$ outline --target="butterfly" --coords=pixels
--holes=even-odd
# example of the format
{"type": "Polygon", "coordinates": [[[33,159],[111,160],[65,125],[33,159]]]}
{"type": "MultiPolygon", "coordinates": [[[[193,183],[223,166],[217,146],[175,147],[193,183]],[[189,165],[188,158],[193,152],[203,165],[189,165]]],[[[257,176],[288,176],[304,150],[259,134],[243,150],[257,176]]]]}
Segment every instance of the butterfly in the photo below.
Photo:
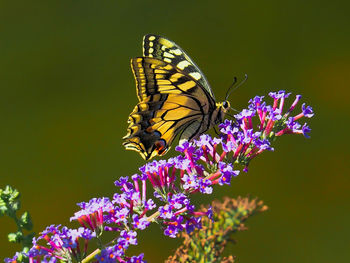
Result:
{"type": "Polygon", "coordinates": [[[227,100],[217,103],[212,90],[204,75],[190,57],[175,43],[163,37],[151,34],[143,37],[143,57],[131,58],[131,66],[136,83],[136,91],[139,102],[129,116],[128,120],[129,126],[127,130],[127,135],[123,137],[123,144],[127,150],[136,150],[146,161],[158,155],[164,155],[170,148],[176,136],[180,135],[180,141],[196,138],[213,126],[221,122],[231,105],[227,100]]]}

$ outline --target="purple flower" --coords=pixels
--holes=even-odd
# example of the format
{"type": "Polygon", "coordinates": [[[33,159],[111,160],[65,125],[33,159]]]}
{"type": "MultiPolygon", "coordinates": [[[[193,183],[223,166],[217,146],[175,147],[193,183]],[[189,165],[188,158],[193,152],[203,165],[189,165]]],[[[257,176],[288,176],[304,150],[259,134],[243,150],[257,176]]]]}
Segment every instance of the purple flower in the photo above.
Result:
{"type": "Polygon", "coordinates": [[[142,253],[138,256],[134,256],[130,258],[127,262],[128,263],[145,263],[147,262],[143,260],[144,256],[144,254],[142,253]]]}
{"type": "Polygon", "coordinates": [[[63,227],[61,233],[53,236],[52,239],[55,243],[60,245],[65,248],[70,248],[68,247],[75,248],[76,248],[77,242],[76,242],[79,236],[79,232],[77,230],[73,229],[68,229],[67,227],[63,227]]]}
{"type": "Polygon", "coordinates": [[[248,106],[253,106],[252,110],[253,109],[256,109],[256,105],[259,105],[263,103],[263,100],[264,96],[255,96],[254,98],[249,100],[250,105],[248,106]]]}
{"type": "Polygon", "coordinates": [[[137,245],[137,238],[136,240],[137,233],[134,231],[129,231],[123,230],[122,232],[121,230],[120,237],[118,239],[118,245],[120,241],[122,245],[123,243],[123,247],[125,248],[129,246],[129,244],[133,245],[137,245]],[[125,243],[122,242],[125,241],[125,243]]]}
{"type": "Polygon", "coordinates": [[[269,96],[275,99],[287,98],[291,93],[287,93],[283,90],[281,90],[277,92],[271,92],[270,91],[269,96]]]}
{"type": "Polygon", "coordinates": [[[42,239],[41,237],[37,238],[34,237],[32,241],[33,246],[30,249],[27,253],[26,255],[29,257],[35,257],[43,255],[47,255],[49,253],[47,248],[42,249],[43,247],[39,245],[38,246],[38,241],[42,239]]]}
{"type": "Polygon", "coordinates": [[[85,228],[81,227],[78,229],[80,233],[80,237],[86,240],[89,240],[96,237],[96,233],[91,231],[92,230],[85,228]]]}
{"type": "Polygon", "coordinates": [[[210,186],[212,183],[210,180],[201,178],[200,180],[199,178],[199,190],[201,193],[210,194],[211,194],[213,190],[210,186]]]}
{"type": "Polygon", "coordinates": [[[195,189],[199,187],[199,183],[197,177],[198,176],[194,174],[192,175],[184,174],[183,178],[182,179],[184,183],[182,185],[185,190],[191,189],[189,188],[195,189]]]}
{"type": "Polygon", "coordinates": [[[136,191],[133,189],[129,189],[122,194],[124,196],[126,200],[135,201],[137,202],[140,201],[140,193],[136,191]]]}
{"type": "Polygon", "coordinates": [[[238,170],[233,170],[233,168],[232,164],[228,164],[221,162],[219,164],[219,168],[222,175],[219,181],[219,183],[220,185],[227,184],[229,185],[231,181],[232,176],[236,176],[240,173],[239,172],[238,170]]]}
{"type": "Polygon", "coordinates": [[[173,238],[175,238],[178,233],[183,230],[183,228],[182,223],[184,218],[181,216],[176,216],[178,217],[173,217],[171,222],[167,222],[168,225],[164,232],[164,234],[173,238]]]}
{"type": "Polygon", "coordinates": [[[147,202],[145,203],[145,207],[147,210],[151,210],[155,208],[156,206],[153,200],[151,199],[147,200],[147,202]]]}
{"type": "Polygon", "coordinates": [[[274,109],[276,110],[271,110],[269,113],[268,119],[270,119],[274,121],[277,121],[281,119],[282,118],[281,111],[280,109],[274,109]]]}
{"type": "Polygon", "coordinates": [[[143,230],[147,228],[150,224],[150,222],[145,217],[139,218],[139,216],[135,214],[134,216],[133,214],[133,224],[132,222],[133,227],[139,229],[143,230]]]}
{"type": "Polygon", "coordinates": [[[187,170],[191,168],[190,164],[190,160],[182,157],[181,155],[181,158],[177,158],[176,163],[175,161],[174,167],[177,169],[183,170],[187,170]]]}
{"type": "Polygon", "coordinates": [[[269,140],[265,139],[258,139],[255,141],[255,145],[261,150],[268,150],[272,151],[275,149],[271,147],[270,144],[269,140]]]}
{"type": "Polygon", "coordinates": [[[133,186],[128,180],[128,176],[124,176],[126,177],[120,177],[118,181],[117,179],[114,183],[117,187],[124,187],[126,186],[128,188],[132,188],[133,186]]]}
{"type": "Polygon", "coordinates": [[[229,127],[232,126],[232,121],[227,119],[226,119],[221,123],[219,124],[219,128],[223,129],[224,130],[229,127]]]}
{"type": "Polygon", "coordinates": [[[115,204],[127,204],[126,196],[123,192],[123,194],[115,193],[113,197],[112,203],[115,204]]]}
{"type": "Polygon", "coordinates": [[[176,238],[177,233],[179,232],[178,229],[179,228],[174,227],[176,226],[170,225],[164,230],[164,233],[165,235],[170,237],[172,238],[176,238]]]}
{"type": "Polygon", "coordinates": [[[235,116],[236,119],[238,120],[242,120],[246,118],[250,118],[254,116],[255,116],[255,111],[245,109],[244,108],[241,112],[236,115],[235,116]]]}
{"type": "Polygon", "coordinates": [[[165,219],[169,219],[173,217],[173,215],[172,208],[168,205],[164,205],[166,206],[160,206],[158,209],[158,210],[160,213],[160,217],[165,219]]]}
{"type": "Polygon", "coordinates": [[[119,237],[117,241],[117,243],[114,247],[116,253],[117,251],[118,256],[121,256],[125,254],[125,250],[127,250],[128,249],[130,244],[125,238],[119,237]]]}
{"type": "Polygon", "coordinates": [[[235,150],[237,147],[235,143],[231,141],[226,142],[228,143],[222,143],[222,147],[224,152],[228,152],[235,151],[235,150]]]}
{"type": "Polygon", "coordinates": [[[209,219],[213,222],[214,222],[214,216],[213,211],[211,206],[210,206],[207,211],[206,214],[209,219]]]}
{"type": "Polygon", "coordinates": [[[189,201],[186,195],[182,193],[178,193],[180,194],[175,194],[168,198],[168,202],[170,206],[172,206],[173,209],[179,209],[188,204],[189,204],[189,201]]]}
{"type": "Polygon", "coordinates": [[[313,110],[311,106],[304,106],[307,104],[303,103],[302,106],[302,111],[304,116],[308,118],[310,118],[314,116],[313,110]]]}
{"type": "Polygon", "coordinates": [[[190,153],[193,153],[195,151],[195,147],[191,143],[186,140],[187,141],[183,141],[182,144],[175,147],[175,150],[179,152],[184,153],[186,151],[190,153]]]}
{"type": "Polygon", "coordinates": [[[126,207],[119,209],[115,211],[114,218],[114,222],[117,223],[122,223],[126,224],[128,221],[129,212],[130,212],[128,208],[126,207]]]}
{"type": "Polygon", "coordinates": [[[139,174],[135,174],[131,176],[132,180],[135,181],[141,180],[141,176],[139,174]]]}
{"type": "Polygon", "coordinates": [[[40,238],[44,238],[46,236],[50,234],[55,234],[59,232],[60,232],[61,225],[53,225],[55,224],[48,226],[45,230],[40,233],[40,238]]]}
{"type": "Polygon", "coordinates": [[[158,172],[158,165],[157,161],[152,161],[154,162],[147,163],[143,166],[138,169],[144,174],[151,173],[149,174],[156,173],[158,172]]]}
{"type": "Polygon", "coordinates": [[[239,130],[237,126],[232,124],[232,121],[226,119],[223,123],[219,124],[220,132],[227,135],[233,135],[239,131],[237,130],[239,130]]]}
{"type": "Polygon", "coordinates": [[[200,146],[212,147],[211,143],[212,139],[210,135],[204,134],[202,134],[199,139],[195,141],[197,146],[202,147],[200,146]]]}
{"type": "Polygon", "coordinates": [[[186,230],[187,233],[189,234],[195,230],[196,228],[201,229],[202,227],[201,221],[202,217],[192,217],[191,220],[189,220],[187,221],[185,226],[186,230]]]}
{"type": "Polygon", "coordinates": [[[220,138],[213,138],[211,142],[214,146],[215,145],[222,143],[222,139],[220,138]]]}
{"type": "Polygon", "coordinates": [[[310,138],[310,136],[306,133],[309,133],[311,130],[312,129],[308,127],[306,123],[305,123],[302,128],[302,132],[303,134],[306,138],[310,138]]]}
{"type": "Polygon", "coordinates": [[[117,250],[116,246],[111,246],[103,249],[100,254],[95,256],[95,257],[98,261],[99,262],[110,263],[114,263],[118,260],[116,259],[118,252],[118,248],[117,250]]]}
{"type": "Polygon", "coordinates": [[[238,142],[240,142],[242,144],[249,144],[252,140],[253,139],[255,138],[253,136],[256,134],[253,134],[253,130],[251,129],[249,130],[248,130],[244,133],[245,132],[241,132],[237,133],[237,138],[236,138],[238,142]]]}
{"type": "Polygon", "coordinates": [[[292,117],[288,118],[288,119],[286,123],[286,127],[290,129],[293,132],[297,132],[298,130],[298,128],[299,130],[301,126],[298,122],[294,121],[294,119],[295,118],[292,117]]]}

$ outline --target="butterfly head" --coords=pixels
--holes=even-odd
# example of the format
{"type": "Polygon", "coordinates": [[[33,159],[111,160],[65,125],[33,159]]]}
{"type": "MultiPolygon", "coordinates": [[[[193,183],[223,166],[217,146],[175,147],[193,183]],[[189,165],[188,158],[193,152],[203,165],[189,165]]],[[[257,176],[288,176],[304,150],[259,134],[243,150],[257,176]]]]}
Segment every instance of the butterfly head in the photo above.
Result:
{"type": "Polygon", "coordinates": [[[221,106],[223,110],[224,112],[225,110],[225,114],[230,108],[230,102],[226,100],[220,104],[223,104],[221,106]]]}
{"type": "Polygon", "coordinates": [[[217,103],[216,102],[217,112],[215,123],[221,123],[223,121],[224,117],[226,114],[230,109],[231,108],[230,103],[228,100],[225,100],[225,101],[217,103]]]}

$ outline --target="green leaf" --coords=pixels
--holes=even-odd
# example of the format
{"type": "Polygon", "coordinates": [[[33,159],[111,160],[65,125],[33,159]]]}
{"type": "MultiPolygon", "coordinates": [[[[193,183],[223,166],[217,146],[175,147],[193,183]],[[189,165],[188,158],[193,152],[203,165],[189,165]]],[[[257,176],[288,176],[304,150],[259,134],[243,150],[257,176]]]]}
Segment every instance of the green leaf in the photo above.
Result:
{"type": "Polygon", "coordinates": [[[11,186],[7,185],[4,190],[0,191],[0,195],[2,199],[6,199],[10,201],[14,201],[20,197],[20,194],[17,189],[12,188],[11,186]]]}
{"type": "Polygon", "coordinates": [[[11,203],[11,206],[10,206],[13,211],[16,211],[20,209],[21,208],[21,204],[19,200],[17,201],[15,201],[11,203]]]}
{"type": "Polygon", "coordinates": [[[5,212],[11,217],[15,217],[15,212],[20,209],[20,202],[19,197],[20,199],[20,193],[15,189],[8,185],[5,188],[0,190],[0,211],[1,209],[2,213],[5,212]]]}
{"type": "Polygon", "coordinates": [[[23,237],[23,233],[18,231],[19,232],[14,233],[10,233],[8,234],[8,238],[9,242],[16,243],[20,243],[22,241],[23,237]]]}
{"type": "Polygon", "coordinates": [[[26,258],[23,254],[24,253],[18,253],[17,260],[17,262],[24,262],[25,257],[26,258]]]}
{"type": "Polygon", "coordinates": [[[24,212],[20,219],[20,223],[21,227],[25,228],[27,230],[31,230],[33,226],[31,218],[29,213],[28,212],[24,212]]]}
{"type": "Polygon", "coordinates": [[[0,199],[0,216],[4,216],[2,215],[6,214],[8,208],[6,206],[4,202],[0,199]]]}

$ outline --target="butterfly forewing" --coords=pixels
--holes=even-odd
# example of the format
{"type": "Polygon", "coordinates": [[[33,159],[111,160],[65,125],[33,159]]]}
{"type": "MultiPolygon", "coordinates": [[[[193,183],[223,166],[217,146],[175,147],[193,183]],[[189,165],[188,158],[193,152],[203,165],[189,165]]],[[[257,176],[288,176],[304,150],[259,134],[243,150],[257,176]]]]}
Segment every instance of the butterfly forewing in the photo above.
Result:
{"type": "Polygon", "coordinates": [[[178,45],[171,41],[162,37],[151,34],[149,34],[144,37],[143,44],[143,53],[144,57],[150,57],[155,58],[173,65],[178,68],[186,74],[192,77],[199,84],[204,87],[215,101],[214,95],[207,80],[204,75],[199,68],[193,61],[178,45]]]}
{"type": "Polygon", "coordinates": [[[146,57],[132,59],[131,64],[134,73],[139,101],[129,117],[129,121],[128,134],[123,138],[126,140],[124,144],[127,149],[135,150],[140,152],[144,159],[148,159],[157,155],[161,155],[165,154],[176,136],[181,132],[181,138],[186,139],[191,139],[201,133],[208,129],[211,124],[211,114],[216,108],[214,100],[208,91],[201,86],[193,77],[174,65],[156,58],[146,57]]]}

